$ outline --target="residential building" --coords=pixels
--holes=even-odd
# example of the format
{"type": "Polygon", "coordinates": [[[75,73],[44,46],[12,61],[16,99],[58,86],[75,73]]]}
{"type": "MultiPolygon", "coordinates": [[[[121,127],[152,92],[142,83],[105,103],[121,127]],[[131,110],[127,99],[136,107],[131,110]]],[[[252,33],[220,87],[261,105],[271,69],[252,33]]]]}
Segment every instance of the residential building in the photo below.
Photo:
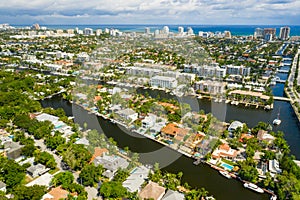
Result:
{"type": "Polygon", "coordinates": [[[161,186],[157,183],[150,181],[142,190],[139,194],[139,196],[142,200],[149,199],[157,200],[161,200],[163,196],[165,193],[165,188],[161,186]]]}
{"type": "Polygon", "coordinates": [[[142,127],[146,129],[150,128],[154,126],[156,122],[157,116],[153,114],[149,113],[148,116],[145,117],[142,121],[142,127]]]}
{"type": "Polygon", "coordinates": [[[273,39],[274,38],[276,38],[276,28],[264,28],[263,31],[263,35],[265,40],[270,41],[273,39]],[[269,40],[270,38],[271,40],[269,40]]]}
{"type": "Polygon", "coordinates": [[[269,160],[269,163],[268,164],[270,173],[277,174],[282,173],[282,169],[280,169],[278,160],[274,159],[273,160],[269,160]]]}
{"type": "Polygon", "coordinates": [[[43,199],[41,200],[55,200],[66,199],[68,196],[69,192],[66,190],[62,189],[62,187],[60,186],[58,187],[53,188],[41,198],[43,199]]]}
{"type": "Polygon", "coordinates": [[[161,76],[155,76],[150,79],[150,85],[153,87],[158,87],[171,89],[177,87],[178,82],[177,82],[176,78],[161,76]]]}
{"type": "Polygon", "coordinates": [[[192,28],[190,27],[188,27],[187,30],[187,34],[190,36],[194,35],[194,32],[192,28]]]}
{"type": "Polygon", "coordinates": [[[178,34],[183,34],[184,32],[184,28],[180,26],[178,28],[178,34]]]}
{"type": "Polygon", "coordinates": [[[140,166],[140,167],[135,168],[128,178],[122,183],[123,187],[127,189],[128,191],[132,193],[138,191],[136,192],[140,192],[142,184],[143,184],[148,177],[148,176],[150,169],[144,166],[140,166]]]}
{"type": "Polygon", "coordinates": [[[96,166],[101,165],[106,169],[113,173],[114,174],[119,168],[124,169],[126,169],[127,168],[129,164],[124,158],[117,156],[111,156],[105,155],[101,157],[96,157],[93,162],[96,166]]]}
{"type": "Polygon", "coordinates": [[[239,121],[233,121],[228,128],[228,131],[231,132],[235,131],[237,128],[243,128],[243,123],[239,121]]]}
{"type": "Polygon", "coordinates": [[[115,113],[117,114],[121,117],[125,119],[125,120],[134,121],[137,119],[138,119],[138,113],[133,110],[129,108],[121,110],[120,110],[115,113]]]}
{"type": "Polygon", "coordinates": [[[46,186],[48,188],[50,187],[52,178],[53,178],[53,175],[49,173],[46,173],[41,176],[37,178],[25,185],[27,187],[34,186],[32,185],[46,186]]]}
{"type": "Polygon", "coordinates": [[[225,87],[227,83],[225,82],[215,81],[207,80],[203,80],[194,83],[194,89],[195,91],[199,91],[203,93],[218,94],[224,94],[225,92],[225,87]]]}
{"type": "Polygon", "coordinates": [[[162,74],[162,70],[158,69],[151,68],[139,67],[127,67],[126,70],[126,74],[137,76],[150,77],[151,79],[151,77],[159,75],[161,72],[162,74]]]}
{"type": "Polygon", "coordinates": [[[189,130],[188,129],[177,127],[179,126],[173,123],[169,123],[168,125],[161,129],[161,135],[168,138],[174,138],[178,141],[183,141],[183,138],[188,134],[189,130]]]}
{"type": "Polygon", "coordinates": [[[240,66],[228,65],[227,64],[226,69],[227,74],[232,75],[248,76],[250,76],[250,72],[251,68],[250,67],[240,66]]]}
{"type": "Polygon", "coordinates": [[[286,40],[289,39],[290,35],[290,27],[284,26],[286,27],[281,27],[280,30],[279,38],[282,40],[286,40]]]}
{"type": "Polygon", "coordinates": [[[0,181],[0,191],[4,192],[5,194],[6,192],[6,184],[4,182],[0,181]]]}
{"type": "Polygon", "coordinates": [[[7,141],[3,143],[4,147],[4,152],[7,158],[10,159],[14,160],[20,157],[21,155],[22,149],[24,146],[19,144],[19,143],[11,141],[7,141]]]}
{"type": "Polygon", "coordinates": [[[94,161],[96,157],[100,157],[108,154],[109,152],[106,148],[102,148],[96,147],[94,149],[94,154],[93,154],[91,159],[90,162],[90,163],[94,161]]]}
{"type": "Polygon", "coordinates": [[[75,140],[75,144],[83,144],[85,146],[89,146],[90,145],[89,140],[86,139],[86,137],[82,137],[84,138],[81,138],[76,141],[75,140]]]}
{"type": "Polygon", "coordinates": [[[220,158],[224,158],[233,159],[237,157],[238,151],[234,149],[233,149],[227,144],[221,144],[212,154],[212,158],[216,159],[220,158]]]}
{"type": "Polygon", "coordinates": [[[147,27],[145,29],[145,34],[150,34],[151,32],[150,33],[150,29],[151,28],[147,27]]]}
{"type": "Polygon", "coordinates": [[[26,170],[29,175],[34,178],[40,176],[44,174],[48,171],[49,171],[49,168],[47,168],[43,165],[39,163],[40,164],[34,165],[33,165],[27,168],[26,170]]]}
{"type": "Polygon", "coordinates": [[[231,37],[231,32],[229,31],[224,31],[224,37],[228,39],[231,39],[232,35],[231,37]]]}
{"type": "Polygon", "coordinates": [[[84,35],[93,35],[93,29],[89,28],[85,28],[83,31],[84,35]]]}
{"type": "Polygon", "coordinates": [[[263,130],[259,130],[257,136],[258,140],[262,141],[266,141],[266,142],[270,143],[275,140],[275,137],[270,134],[268,134],[268,131],[263,130]]]}
{"type": "Polygon", "coordinates": [[[256,28],[254,33],[254,37],[258,39],[262,39],[264,35],[264,32],[262,28],[256,28]]]}
{"type": "Polygon", "coordinates": [[[184,200],[185,198],[184,194],[180,193],[176,191],[174,191],[169,189],[163,197],[162,200],[184,200]]]}
{"type": "Polygon", "coordinates": [[[189,65],[185,65],[184,67],[184,71],[193,73],[198,74],[199,77],[205,78],[214,77],[218,78],[222,78],[226,76],[226,70],[225,68],[221,68],[217,65],[212,65],[206,66],[208,65],[201,66],[189,65]]]}

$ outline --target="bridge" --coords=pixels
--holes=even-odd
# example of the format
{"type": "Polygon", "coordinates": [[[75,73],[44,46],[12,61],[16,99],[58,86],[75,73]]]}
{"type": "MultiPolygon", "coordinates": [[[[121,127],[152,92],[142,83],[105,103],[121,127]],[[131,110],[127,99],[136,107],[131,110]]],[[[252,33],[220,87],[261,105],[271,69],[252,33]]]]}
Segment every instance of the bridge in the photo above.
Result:
{"type": "Polygon", "coordinates": [[[289,73],[289,70],[277,70],[278,73],[287,73],[285,74],[289,73]]]}
{"type": "Polygon", "coordinates": [[[285,80],[277,79],[276,82],[279,83],[285,83],[287,81],[285,80]]]}
{"type": "Polygon", "coordinates": [[[282,101],[286,101],[290,102],[292,100],[289,98],[285,97],[273,96],[273,99],[276,100],[282,101]]]}

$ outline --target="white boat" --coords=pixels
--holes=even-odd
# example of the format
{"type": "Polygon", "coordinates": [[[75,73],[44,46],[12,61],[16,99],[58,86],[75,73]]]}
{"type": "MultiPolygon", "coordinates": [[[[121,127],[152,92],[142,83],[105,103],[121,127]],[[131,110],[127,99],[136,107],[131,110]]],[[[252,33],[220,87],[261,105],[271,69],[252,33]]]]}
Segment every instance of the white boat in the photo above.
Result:
{"type": "Polygon", "coordinates": [[[231,178],[231,176],[228,172],[224,171],[219,171],[220,174],[229,179],[231,178]]]}
{"type": "Polygon", "coordinates": [[[277,200],[277,196],[276,195],[272,195],[274,196],[271,196],[270,200],[277,200]]]}
{"type": "Polygon", "coordinates": [[[262,189],[256,185],[252,183],[244,183],[244,187],[250,189],[259,193],[264,193],[263,189],[262,189]]]}
{"type": "Polygon", "coordinates": [[[279,111],[276,119],[273,120],[273,125],[280,125],[281,124],[281,120],[279,119],[280,111],[279,111]]]}

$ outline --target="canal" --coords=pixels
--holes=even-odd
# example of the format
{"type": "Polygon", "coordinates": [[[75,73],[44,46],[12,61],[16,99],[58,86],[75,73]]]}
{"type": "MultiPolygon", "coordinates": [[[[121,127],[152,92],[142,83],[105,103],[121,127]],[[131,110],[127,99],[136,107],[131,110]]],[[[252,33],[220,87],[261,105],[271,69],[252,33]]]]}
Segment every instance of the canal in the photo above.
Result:
{"type": "MultiPolygon", "coordinates": [[[[182,178],[183,182],[187,182],[194,187],[205,187],[212,195],[218,199],[230,200],[235,199],[264,200],[270,197],[266,194],[261,195],[244,188],[241,182],[234,180],[229,180],[218,174],[218,172],[203,164],[195,166],[192,159],[181,155],[177,152],[149,139],[144,138],[134,133],[131,133],[108,121],[89,113],[79,106],[70,104],[59,96],[56,96],[51,99],[47,99],[41,102],[44,107],[63,108],[68,116],[75,116],[75,122],[83,125],[86,121],[90,129],[96,129],[100,132],[104,132],[107,137],[113,137],[121,148],[128,146],[131,150],[140,154],[140,162],[152,164],[159,162],[164,170],[175,173],[182,171],[184,175],[182,178]]],[[[226,117],[226,121],[235,120],[239,120],[245,122],[251,127],[255,125],[260,121],[270,122],[276,117],[279,106],[283,112],[281,112],[282,124],[273,130],[284,130],[286,138],[291,147],[292,153],[299,157],[300,134],[297,119],[290,105],[285,102],[275,101],[275,109],[267,112],[259,109],[253,109],[219,103],[225,112],[221,115],[226,117]]],[[[198,109],[202,109],[208,112],[216,110],[212,104],[217,104],[206,100],[196,100],[200,103],[198,109]]],[[[158,91],[148,91],[152,96],[158,91]]],[[[161,96],[170,94],[159,91],[161,96]]],[[[189,97],[182,101],[194,101],[189,97]]]]}

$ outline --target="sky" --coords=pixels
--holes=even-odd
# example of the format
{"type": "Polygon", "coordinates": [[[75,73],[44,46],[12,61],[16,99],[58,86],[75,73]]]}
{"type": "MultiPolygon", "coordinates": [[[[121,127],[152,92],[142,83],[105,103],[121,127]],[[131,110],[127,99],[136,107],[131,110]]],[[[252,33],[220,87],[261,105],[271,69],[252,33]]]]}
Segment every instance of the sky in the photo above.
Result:
{"type": "Polygon", "coordinates": [[[44,24],[215,24],[238,25],[242,24],[257,25],[300,25],[300,0],[29,0],[0,0],[0,23],[19,24],[25,24],[27,25],[35,23],[44,24]]]}

